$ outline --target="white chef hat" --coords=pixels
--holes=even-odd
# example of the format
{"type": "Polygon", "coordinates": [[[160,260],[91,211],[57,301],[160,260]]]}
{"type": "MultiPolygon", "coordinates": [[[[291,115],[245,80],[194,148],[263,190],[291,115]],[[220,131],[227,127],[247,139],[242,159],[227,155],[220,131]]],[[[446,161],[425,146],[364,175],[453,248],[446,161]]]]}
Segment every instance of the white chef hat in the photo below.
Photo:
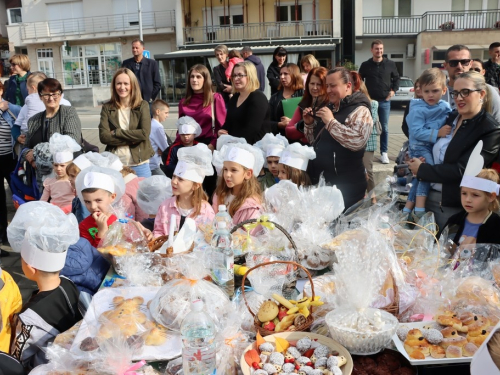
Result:
{"type": "Polygon", "coordinates": [[[53,163],[66,163],[73,160],[73,153],[80,151],[81,147],[74,139],[67,135],[62,135],[59,133],[54,133],[51,137],[49,141],[49,150],[53,157],[53,163]]]}
{"type": "Polygon", "coordinates": [[[231,135],[223,134],[217,140],[216,150],[220,151],[224,145],[232,144],[236,143],[243,144],[247,144],[247,143],[246,139],[232,136],[231,135]]]}
{"type": "Polygon", "coordinates": [[[112,153],[106,151],[101,153],[89,152],[85,154],[87,158],[93,165],[105,168],[109,168],[119,172],[123,169],[123,163],[120,161],[119,157],[112,153]]]}
{"type": "Polygon", "coordinates": [[[24,261],[31,266],[39,270],[47,272],[54,272],[59,271],[64,267],[68,248],[71,245],[77,242],[79,238],[79,231],[77,219],[73,214],[66,215],[59,207],[43,201],[35,201],[26,203],[20,206],[7,230],[8,238],[13,250],[20,253],[24,261]]]}
{"type": "Polygon", "coordinates": [[[284,150],[289,144],[288,140],[283,136],[279,134],[275,136],[275,135],[271,133],[267,133],[260,141],[256,142],[254,146],[262,150],[264,155],[264,166],[267,167],[267,157],[281,157],[284,150]]]}
{"type": "Polygon", "coordinates": [[[83,190],[93,188],[102,189],[112,193],[116,193],[116,197],[114,202],[118,202],[125,192],[125,183],[121,173],[113,169],[96,166],[92,166],[80,172],[75,181],[75,185],[79,199],[80,199],[83,205],[84,201],[82,193],[83,190]]]}
{"type": "Polygon", "coordinates": [[[488,344],[494,334],[497,333],[500,328],[500,323],[498,323],[491,331],[485,341],[481,345],[474,355],[471,362],[470,371],[471,375],[500,375],[500,371],[495,363],[492,359],[491,355],[488,348],[488,344]]]}
{"type": "Polygon", "coordinates": [[[308,162],[316,158],[316,154],[313,147],[302,145],[298,143],[293,143],[286,148],[283,152],[280,158],[280,163],[287,165],[291,167],[305,171],[307,170],[308,162]]]}
{"type": "Polygon", "coordinates": [[[202,130],[200,126],[195,119],[189,116],[183,116],[177,120],[176,125],[178,130],[178,134],[182,135],[183,134],[194,134],[196,139],[199,135],[200,135],[202,130]]]}
{"type": "Polygon", "coordinates": [[[214,151],[212,161],[213,164],[220,175],[225,161],[235,162],[249,169],[252,169],[254,177],[259,175],[264,163],[264,158],[261,150],[249,144],[235,143],[230,144],[224,145],[220,151],[214,151]]]}
{"type": "Polygon", "coordinates": [[[473,150],[469,159],[466,167],[464,173],[460,186],[462,187],[466,187],[490,193],[494,193],[498,196],[500,192],[500,185],[494,181],[483,178],[477,176],[483,168],[484,164],[484,159],[481,154],[483,146],[482,140],[480,140],[473,150]]]}
{"type": "Polygon", "coordinates": [[[212,153],[208,147],[205,144],[199,143],[197,145],[190,147],[184,147],[179,149],[177,154],[178,162],[174,171],[173,175],[198,183],[202,183],[206,175],[207,176],[213,175],[213,168],[211,163],[212,159],[212,153]]]}
{"type": "Polygon", "coordinates": [[[139,182],[137,194],[137,202],[140,208],[148,215],[156,215],[159,207],[163,201],[172,196],[171,179],[165,176],[159,175],[154,175],[139,182]]]}
{"type": "Polygon", "coordinates": [[[86,154],[82,154],[73,160],[73,164],[75,164],[80,170],[81,171],[91,166],[92,166],[92,164],[89,160],[85,155],[86,154]]]}

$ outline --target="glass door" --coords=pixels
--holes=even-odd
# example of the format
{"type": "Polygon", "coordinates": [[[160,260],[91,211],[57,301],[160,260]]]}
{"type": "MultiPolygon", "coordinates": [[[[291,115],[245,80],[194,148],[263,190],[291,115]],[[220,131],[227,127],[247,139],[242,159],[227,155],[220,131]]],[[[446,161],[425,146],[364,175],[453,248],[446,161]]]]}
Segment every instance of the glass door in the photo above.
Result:
{"type": "Polygon", "coordinates": [[[95,85],[99,85],[100,83],[100,75],[99,62],[99,58],[97,57],[89,57],[84,60],[86,60],[86,64],[88,77],[88,82],[90,86],[95,85]]]}

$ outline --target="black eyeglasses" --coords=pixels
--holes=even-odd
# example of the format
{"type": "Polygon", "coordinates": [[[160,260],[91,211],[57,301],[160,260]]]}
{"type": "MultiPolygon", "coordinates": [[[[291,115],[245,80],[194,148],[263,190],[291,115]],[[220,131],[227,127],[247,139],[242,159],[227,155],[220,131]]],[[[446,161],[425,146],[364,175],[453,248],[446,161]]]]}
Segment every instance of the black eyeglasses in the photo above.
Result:
{"type": "Polygon", "coordinates": [[[48,98],[58,99],[61,94],[61,92],[55,92],[57,93],[47,94],[40,94],[40,97],[46,100],[50,99],[48,98]]]}
{"type": "Polygon", "coordinates": [[[480,73],[481,71],[481,69],[479,68],[473,68],[470,70],[480,73]]]}
{"type": "Polygon", "coordinates": [[[463,98],[465,98],[469,96],[471,92],[476,92],[483,91],[480,89],[463,89],[459,91],[451,91],[450,94],[455,100],[459,95],[463,98]]]}
{"type": "Polygon", "coordinates": [[[448,63],[450,67],[457,67],[459,63],[463,66],[468,66],[471,62],[473,60],[469,59],[463,59],[461,60],[449,60],[448,63]]]}
{"type": "Polygon", "coordinates": [[[235,79],[241,79],[245,77],[247,77],[247,75],[239,74],[237,75],[232,75],[232,78],[235,79]]]}

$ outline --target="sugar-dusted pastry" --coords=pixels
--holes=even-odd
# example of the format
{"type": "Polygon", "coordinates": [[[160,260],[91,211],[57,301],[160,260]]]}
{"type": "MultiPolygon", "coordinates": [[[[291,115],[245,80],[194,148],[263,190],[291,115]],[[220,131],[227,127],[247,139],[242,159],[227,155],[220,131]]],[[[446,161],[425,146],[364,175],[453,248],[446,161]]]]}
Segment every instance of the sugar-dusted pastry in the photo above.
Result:
{"type": "Polygon", "coordinates": [[[431,345],[430,352],[431,357],[435,359],[441,359],[445,357],[445,351],[441,346],[435,345],[431,345]]]}
{"type": "Polygon", "coordinates": [[[478,348],[474,343],[468,342],[463,348],[463,355],[467,357],[471,357],[474,356],[474,355],[478,349],[478,348]]]}
{"type": "Polygon", "coordinates": [[[461,358],[462,356],[462,347],[451,345],[446,348],[446,358],[461,358]]]}

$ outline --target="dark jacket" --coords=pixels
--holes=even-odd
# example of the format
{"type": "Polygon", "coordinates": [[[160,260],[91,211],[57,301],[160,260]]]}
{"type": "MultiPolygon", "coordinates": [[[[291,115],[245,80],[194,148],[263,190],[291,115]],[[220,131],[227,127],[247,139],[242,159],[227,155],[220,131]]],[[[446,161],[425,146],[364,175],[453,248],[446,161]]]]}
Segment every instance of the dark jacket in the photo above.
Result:
{"type": "Polygon", "coordinates": [[[264,174],[262,175],[257,176],[257,179],[261,187],[262,192],[263,192],[268,188],[276,184],[276,180],[274,176],[269,170],[265,169],[264,170],[264,174]]]}
{"type": "Polygon", "coordinates": [[[485,71],[485,77],[486,83],[497,88],[497,89],[500,88],[500,64],[493,63],[490,59],[483,64],[485,71]]]}
{"type": "MultiPolygon", "coordinates": [[[[469,120],[464,120],[449,144],[444,157],[443,164],[432,165],[423,163],[420,166],[417,173],[417,179],[424,181],[442,184],[442,198],[441,205],[447,207],[462,207],[460,195],[460,184],[466,166],[473,149],[477,144],[479,140],[483,140],[483,148],[481,154],[484,159],[484,167],[489,168],[498,156],[500,144],[500,124],[488,113],[482,110],[473,118],[469,120]]],[[[447,120],[446,124],[451,126],[459,113],[453,112],[447,120]]]]}
{"type": "Polygon", "coordinates": [[[86,292],[93,296],[97,292],[110,267],[108,261],[84,238],[80,238],[77,243],[73,244],[68,249],[64,268],[60,271],[60,275],[65,276],[72,281],[80,292],[86,292]]]}
{"type": "MultiPolygon", "coordinates": [[[[179,149],[185,147],[181,141],[176,141],[168,147],[166,151],[162,153],[162,159],[163,165],[161,166],[163,171],[167,177],[172,178],[177,164],[178,160],[177,154],[179,149]]],[[[198,142],[194,140],[193,145],[199,144],[198,142]]]]}
{"type": "Polygon", "coordinates": [[[134,58],[127,59],[122,62],[122,67],[130,69],[136,76],[139,82],[141,88],[141,92],[142,98],[148,102],[155,100],[161,88],[161,81],[159,71],[158,63],[153,59],[143,57],[139,71],[136,71],[135,65],[136,66],[134,58]]]}
{"type": "MultiPolygon", "coordinates": [[[[494,212],[493,212],[485,223],[480,226],[477,234],[476,241],[477,244],[500,244],[500,216],[494,212]]],[[[453,241],[456,245],[459,245],[459,241],[465,226],[465,220],[468,214],[465,210],[450,217],[441,231],[437,235],[438,239],[445,228],[449,228],[449,235],[454,234],[453,241]]]]}
{"type": "Polygon", "coordinates": [[[278,91],[278,87],[280,82],[280,67],[273,63],[271,63],[268,68],[267,71],[267,77],[269,81],[269,85],[271,89],[271,95],[272,95],[278,91]]]}
{"type": "MultiPolygon", "coordinates": [[[[365,150],[352,151],[345,147],[332,137],[330,133],[324,129],[324,123],[318,120],[314,133],[316,137],[313,146],[317,157],[309,162],[307,171],[313,184],[317,184],[322,173],[328,185],[336,185],[338,189],[342,192],[346,209],[358,201],[363,198],[367,185],[363,160],[365,150]]],[[[361,106],[366,107],[371,113],[371,104],[366,95],[360,92],[356,92],[351,95],[344,98],[340,104],[339,111],[334,114],[335,119],[344,124],[349,115],[357,108],[361,106]]]]}
{"type": "Polygon", "coordinates": [[[248,144],[253,144],[262,139],[265,134],[269,132],[269,124],[270,112],[268,102],[264,93],[259,90],[254,90],[238,108],[237,103],[240,93],[235,93],[228,103],[226,119],[223,129],[227,131],[229,135],[245,138],[248,144]]]}
{"type": "Polygon", "coordinates": [[[391,60],[384,58],[382,62],[378,63],[374,62],[372,57],[366,61],[362,63],[359,69],[359,73],[362,79],[364,80],[371,98],[378,101],[385,101],[391,90],[395,92],[399,90],[399,74],[395,63],[391,60]]]}
{"type": "Polygon", "coordinates": [[[411,100],[406,106],[403,116],[402,129],[403,132],[408,139],[409,139],[409,129],[408,124],[406,119],[408,115],[410,108],[411,100]]]}
{"type": "MultiPolygon", "coordinates": [[[[271,97],[269,101],[270,115],[270,120],[269,122],[270,126],[270,130],[275,134],[279,133],[285,137],[285,129],[278,129],[278,123],[282,120],[280,118],[284,116],[284,112],[282,102],[284,99],[283,94],[283,90],[279,90],[274,94],[271,97]]],[[[298,97],[302,97],[304,92],[303,88],[293,92],[292,98],[298,97]]]]}
{"type": "Polygon", "coordinates": [[[151,122],[149,104],[143,100],[140,106],[132,109],[130,117],[129,130],[122,130],[119,124],[118,110],[109,103],[103,104],[101,112],[101,117],[99,127],[99,136],[100,142],[106,145],[106,151],[113,152],[119,146],[129,146],[134,164],[138,164],[146,161],[155,154],[150,142],[151,122]],[[116,132],[114,136],[110,133],[114,130],[116,132]]]}
{"type": "Polygon", "coordinates": [[[225,73],[226,68],[221,64],[220,64],[213,68],[213,74],[217,89],[217,92],[221,94],[225,102],[227,106],[227,104],[230,98],[230,96],[229,98],[230,93],[222,91],[225,89],[225,85],[231,85],[231,84],[227,79],[225,73]]]}
{"type": "MultiPolygon", "coordinates": [[[[6,92],[4,98],[9,102],[13,104],[17,104],[16,97],[17,85],[16,76],[18,75],[12,75],[8,80],[8,82],[4,85],[8,86],[6,88],[6,92]]],[[[32,72],[28,71],[26,76],[26,80],[25,80],[20,83],[21,95],[23,97],[23,101],[28,95],[27,83],[27,79],[28,77],[31,73],[32,72]]],[[[23,105],[24,103],[19,104],[23,105]]]]}
{"type": "Polygon", "coordinates": [[[262,63],[260,58],[254,55],[250,55],[244,60],[252,62],[255,66],[257,71],[257,74],[260,85],[259,89],[262,91],[266,90],[265,89],[265,75],[266,77],[265,69],[262,63]]]}

